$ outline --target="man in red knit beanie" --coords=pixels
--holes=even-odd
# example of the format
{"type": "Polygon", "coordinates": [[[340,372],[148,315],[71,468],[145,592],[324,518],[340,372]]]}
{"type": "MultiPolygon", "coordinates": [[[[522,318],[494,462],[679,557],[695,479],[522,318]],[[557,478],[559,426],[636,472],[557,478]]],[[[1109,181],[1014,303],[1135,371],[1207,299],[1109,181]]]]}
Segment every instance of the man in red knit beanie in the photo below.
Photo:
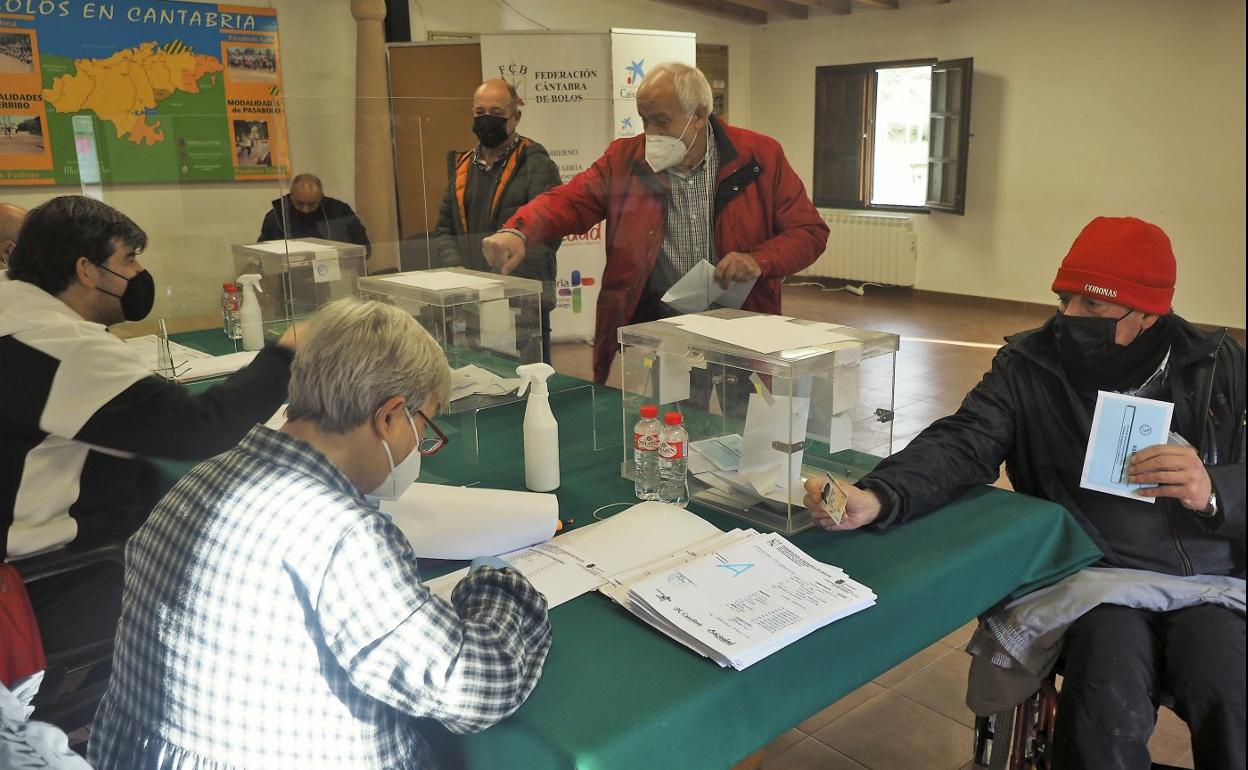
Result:
{"type": "MultiPolygon", "coordinates": [[[[1016,491],[1060,503],[1103,551],[1098,566],[1063,581],[1064,596],[1078,598],[1056,607],[1050,591],[1022,599],[1032,617],[1044,617],[1056,639],[1064,630],[1063,682],[1054,741],[1047,751],[1054,768],[1149,769],[1148,743],[1161,694],[1172,696],[1176,713],[1190,725],[1196,768],[1245,768],[1245,365],[1243,348],[1225,332],[1203,333],[1171,311],[1177,265],[1169,239],[1160,227],[1134,218],[1097,217],[1082,230],[1059,267],[1052,285],[1060,310],[1044,326],[1008,337],[989,371],[954,414],[936,422],[858,483],[838,524],[822,508],[818,481],[808,483],[806,503],[824,529],[887,528],[920,517],[976,486],[993,482],[1003,461],[1016,491]],[[1103,389],[1173,403],[1170,437],[1135,453],[1129,465],[1130,483],[1157,485],[1137,490],[1139,501],[1083,488],[1079,485],[1097,393],[1103,389]],[[1095,581],[1113,579],[1110,591],[1095,581]]],[[[970,651],[982,641],[996,643],[1019,662],[1035,651],[1014,649],[1018,639],[982,623],[970,651]]],[[[975,706],[977,660],[973,666],[968,705],[975,706]]]]}

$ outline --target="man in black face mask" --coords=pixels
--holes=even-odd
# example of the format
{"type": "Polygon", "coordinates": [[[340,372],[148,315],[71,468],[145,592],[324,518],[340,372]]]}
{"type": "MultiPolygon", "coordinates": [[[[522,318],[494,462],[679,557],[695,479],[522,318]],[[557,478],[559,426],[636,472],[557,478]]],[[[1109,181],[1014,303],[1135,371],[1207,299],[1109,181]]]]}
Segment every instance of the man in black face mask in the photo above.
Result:
{"type": "Polygon", "coordinates": [[[1098,566],[1128,570],[1132,593],[1100,598],[1065,631],[1064,680],[1051,758],[1054,768],[1149,768],[1148,740],[1153,728],[1160,691],[1174,696],[1176,713],[1190,725],[1196,767],[1244,767],[1245,622],[1242,601],[1245,560],[1245,366],[1243,348],[1223,331],[1204,333],[1170,311],[1177,269],[1170,241],[1159,227],[1137,219],[1099,217],[1083,229],[1063,261],[1052,286],[1059,299],[1059,312],[1043,327],[1009,337],[985,376],[954,415],[936,421],[901,451],[884,460],[851,491],[843,520],[835,524],[821,505],[819,483],[808,483],[806,503],[823,529],[886,528],[922,516],[973,487],[993,482],[1003,461],[1016,491],[1056,502],[1070,512],[1104,554],[1098,566]],[[1130,483],[1158,485],[1136,493],[1153,501],[1135,500],[1081,488],[1080,479],[1098,389],[1173,402],[1172,436],[1135,453],[1129,464],[1130,483]],[[1177,592],[1150,589],[1167,576],[1220,576],[1239,586],[1239,611],[1217,604],[1213,589],[1195,580],[1180,603],[1177,592]]]}
{"type": "MultiPolygon", "coordinates": [[[[15,559],[20,571],[21,557],[65,546],[85,548],[124,540],[142,523],[164,490],[148,457],[202,460],[234,446],[255,423],[267,420],[285,399],[295,341],[292,332],[277,346],[260,351],[253,362],[220,384],[197,396],[151,372],[155,361],[145,361],[106,327],[147,317],[155,301],[155,284],[138,257],[148,241],[145,233],[129,218],[101,202],[78,195],[52,199],[27,214],[9,261],[8,280],[0,282],[0,558],[15,559]]],[[[48,653],[111,636],[120,609],[121,573],[108,564],[31,584],[31,598],[48,653]]]]}
{"type": "Polygon", "coordinates": [[[361,245],[368,249],[370,243],[365,227],[348,203],[324,195],[321,181],[316,175],[304,173],[292,178],[290,193],[272,201],[272,209],[264,217],[258,241],[307,238],[318,238],[345,243],[361,245]]]}
{"type": "MultiPolygon", "coordinates": [[[[514,87],[504,79],[488,80],[476,89],[473,99],[473,131],[480,143],[473,150],[449,153],[448,158],[448,183],[433,240],[434,266],[459,266],[489,272],[493,269],[482,253],[482,240],[493,233],[521,207],[542,193],[561,184],[558,167],[540,144],[516,133],[523,103],[514,87]]],[[[556,253],[561,241],[557,240],[532,246],[513,275],[543,281],[541,323],[544,361],[550,362],[550,313],[555,304],[556,253]]]]}

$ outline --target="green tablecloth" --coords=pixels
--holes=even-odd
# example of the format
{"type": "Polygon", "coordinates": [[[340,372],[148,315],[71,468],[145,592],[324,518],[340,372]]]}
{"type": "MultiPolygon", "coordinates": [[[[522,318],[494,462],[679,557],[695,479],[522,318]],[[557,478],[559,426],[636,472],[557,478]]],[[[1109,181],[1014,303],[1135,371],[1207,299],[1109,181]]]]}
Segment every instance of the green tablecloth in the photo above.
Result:
{"type": "MultiPolygon", "coordinates": [[[[1065,511],[1052,503],[986,487],[919,521],[884,532],[825,533],[807,530],[791,539],[816,559],[841,567],[878,593],[877,605],[816,632],[741,672],[724,669],[667,639],[595,592],[551,610],[553,644],[542,678],[529,700],[510,718],[478,735],[456,736],[431,723],[423,728],[447,767],[544,769],[727,768],[867,681],[946,635],[1003,598],[1057,580],[1100,557],[1098,551],[1065,511]]],[[[619,408],[608,408],[610,390],[582,388],[551,400],[561,430],[560,516],[580,526],[593,522],[592,511],[607,503],[633,501],[632,483],[620,478],[619,408]]],[[[461,454],[445,453],[426,459],[421,479],[523,489],[523,464],[520,440],[523,404],[517,403],[475,412],[475,428],[481,437],[479,463],[463,463],[461,454]]],[[[692,509],[723,529],[740,525],[739,521],[694,504],[692,509]]],[[[461,565],[441,563],[424,570],[427,577],[461,565]]]]}

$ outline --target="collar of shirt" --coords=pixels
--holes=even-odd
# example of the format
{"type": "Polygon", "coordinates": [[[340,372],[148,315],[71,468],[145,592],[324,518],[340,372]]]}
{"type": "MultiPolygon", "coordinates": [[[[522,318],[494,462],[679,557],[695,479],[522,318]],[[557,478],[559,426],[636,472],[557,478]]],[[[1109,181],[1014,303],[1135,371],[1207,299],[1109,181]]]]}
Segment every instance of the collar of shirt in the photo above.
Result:
{"type": "Polygon", "coordinates": [[[240,441],[239,448],[276,465],[294,472],[312,477],[326,484],[335,490],[356,499],[363,508],[374,508],[350,479],[322,453],[310,444],[292,435],[268,428],[263,425],[257,425],[240,441]]]}
{"type": "Polygon", "coordinates": [[[489,170],[508,157],[511,152],[519,141],[520,135],[516,132],[494,161],[487,162],[483,157],[484,147],[479,143],[473,151],[473,164],[484,170],[489,170]]]}

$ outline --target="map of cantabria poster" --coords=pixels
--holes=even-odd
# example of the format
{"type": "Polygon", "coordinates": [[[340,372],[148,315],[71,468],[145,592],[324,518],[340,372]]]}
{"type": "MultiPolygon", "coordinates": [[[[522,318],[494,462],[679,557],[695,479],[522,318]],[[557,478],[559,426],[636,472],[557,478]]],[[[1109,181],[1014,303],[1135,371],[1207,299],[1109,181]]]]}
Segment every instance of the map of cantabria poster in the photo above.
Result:
{"type": "Polygon", "coordinates": [[[287,177],[288,155],[275,9],[161,0],[0,0],[0,185],[203,182],[273,179],[287,177]]]}

